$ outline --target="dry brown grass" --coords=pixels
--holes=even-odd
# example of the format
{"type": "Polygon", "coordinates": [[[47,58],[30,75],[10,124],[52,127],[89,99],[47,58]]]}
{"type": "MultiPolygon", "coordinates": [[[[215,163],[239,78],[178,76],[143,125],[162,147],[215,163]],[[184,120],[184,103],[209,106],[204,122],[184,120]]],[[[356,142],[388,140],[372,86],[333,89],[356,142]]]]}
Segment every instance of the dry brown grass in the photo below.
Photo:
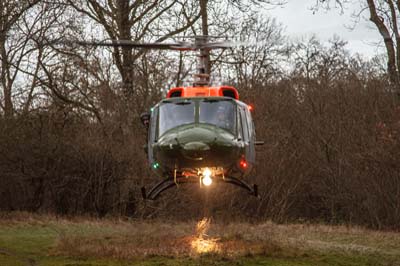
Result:
{"type": "MultiPolygon", "coordinates": [[[[47,215],[42,216],[23,213],[8,215],[0,215],[0,223],[15,226],[28,223],[32,225],[49,226],[58,232],[58,236],[50,255],[123,259],[129,259],[144,256],[157,256],[174,257],[197,256],[192,247],[191,243],[198,235],[196,231],[196,221],[181,222],[153,220],[152,221],[117,219],[98,219],[82,217],[67,219],[47,215]]],[[[249,223],[233,223],[226,224],[214,220],[210,226],[207,237],[215,239],[218,246],[218,255],[231,257],[251,255],[273,255],[298,256],[307,254],[311,252],[327,252],[353,254],[371,254],[395,256],[400,257],[400,233],[373,231],[358,227],[335,226],[302,224],[291,224],[281,225],[270,222],[253,224],[249,223]]]]}

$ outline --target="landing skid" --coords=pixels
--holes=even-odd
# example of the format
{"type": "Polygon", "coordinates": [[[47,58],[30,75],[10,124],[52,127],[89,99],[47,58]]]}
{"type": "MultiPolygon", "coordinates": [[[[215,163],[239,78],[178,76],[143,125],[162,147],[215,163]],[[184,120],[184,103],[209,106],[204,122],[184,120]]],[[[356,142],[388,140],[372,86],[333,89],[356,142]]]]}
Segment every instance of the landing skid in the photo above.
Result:
{"type": "MultiPolygon", "coordinates": [[[[199,183],[199,180],[197,179],[182,177],[177,177],[176,179],[172,178],[168,178],[163,180],[158,183],[151,189],[149,193],[147,193],[145,187],[142,187],[141,190],[143,199],[154,200],[164,191],[172,187],[177,186],[180,184],[191,183],[199,183]]],[[[250,195],[258,197],[258,186],[255,184],[252,186],[249,185],[244,181],[234,177],[224,177],[224,179],[216,179],[212,181],[217,182],[222,182],[232,184],[240,187],[248,191],[250,195]]]]}

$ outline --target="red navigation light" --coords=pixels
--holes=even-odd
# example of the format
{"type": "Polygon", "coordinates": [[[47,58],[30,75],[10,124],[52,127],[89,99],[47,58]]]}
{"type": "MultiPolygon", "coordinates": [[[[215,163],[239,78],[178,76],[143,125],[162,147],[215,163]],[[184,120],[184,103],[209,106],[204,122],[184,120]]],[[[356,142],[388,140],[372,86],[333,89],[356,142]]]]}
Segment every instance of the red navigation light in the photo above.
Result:
{"type": "Polygon", "coordinates": [[[253,105],[248,105],[248,109],[251,113],[254,109],[253,105]]]}
{"type": "Polygon", "coordinates": [[[247,160],[242,159],[239,164],[240,164],[241,167],[245,169],[246,167],[247,169],[248,163],[245,161],[247,160]]]}

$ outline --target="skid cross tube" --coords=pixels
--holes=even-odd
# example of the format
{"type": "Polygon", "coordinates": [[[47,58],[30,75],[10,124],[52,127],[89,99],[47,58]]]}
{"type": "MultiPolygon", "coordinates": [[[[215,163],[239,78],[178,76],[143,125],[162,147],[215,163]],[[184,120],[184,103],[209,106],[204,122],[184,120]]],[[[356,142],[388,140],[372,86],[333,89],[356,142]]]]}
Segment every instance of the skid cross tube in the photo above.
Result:
{"type": "MultiPolygon", "coordinates": [[[[160,194],[164,191],[175,186],[176,186],[177,188],[178,184],[193,183],[198,183],[198,178],[176,177],[169,177],[157,183],[147,194],[145,187],[142,187],[141,190],[143,199],[153,200],[157,199],[160,194]]],[[[254,183],[253,187],[248,184],[244,181],[234,177],[230,177],[224,176],[224,179],[214,179],[215,182],[232,184],[240,187],[248,191],[250,195],[258,197],[258,186],[254,183]]]]}

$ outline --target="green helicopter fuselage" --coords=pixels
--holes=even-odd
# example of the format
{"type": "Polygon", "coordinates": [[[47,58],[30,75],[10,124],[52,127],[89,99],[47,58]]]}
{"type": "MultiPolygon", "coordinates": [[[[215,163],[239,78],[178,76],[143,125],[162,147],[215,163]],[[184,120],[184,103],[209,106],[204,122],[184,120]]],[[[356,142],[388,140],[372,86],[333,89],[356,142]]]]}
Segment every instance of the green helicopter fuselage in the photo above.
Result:
{"type": "Polygon", "coordinates": [[[246,104],[229,97],[194,97],[190,98],[170,98],[163,100],[152,108],[149,129],[147,151],[149,161],[154,172],[161,177],[166,177],[172,175],[181,175],[185,172],[194,173],[204,168],[219,169],[220,174],[240,178],[248,174],[254,164],[255,158],[254,146],[255,136],[251,115],[246,104]]]}

